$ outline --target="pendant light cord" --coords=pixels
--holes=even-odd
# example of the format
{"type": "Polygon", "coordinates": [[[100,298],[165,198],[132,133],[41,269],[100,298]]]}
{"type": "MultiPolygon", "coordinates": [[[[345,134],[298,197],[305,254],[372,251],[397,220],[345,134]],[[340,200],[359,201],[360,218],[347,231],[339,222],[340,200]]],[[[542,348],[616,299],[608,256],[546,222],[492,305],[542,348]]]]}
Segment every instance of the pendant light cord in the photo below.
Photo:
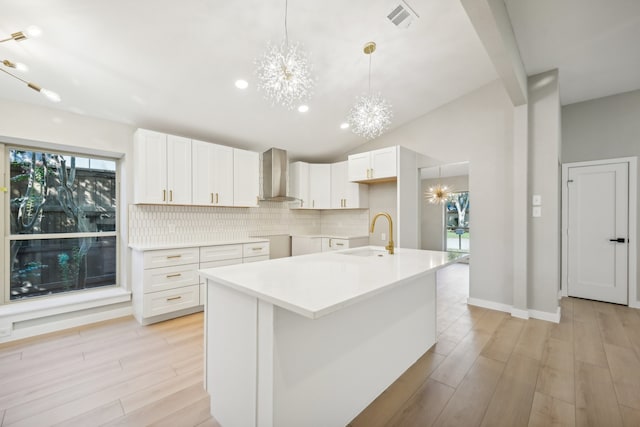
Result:
{"type": "Polygon", "coordinates": [[[288,6],[288,0],[285,0],[285,18],[284,22],[285,32],[285,40],[286,46],[288,49],[288,33],[287,24],[288,6]]]}

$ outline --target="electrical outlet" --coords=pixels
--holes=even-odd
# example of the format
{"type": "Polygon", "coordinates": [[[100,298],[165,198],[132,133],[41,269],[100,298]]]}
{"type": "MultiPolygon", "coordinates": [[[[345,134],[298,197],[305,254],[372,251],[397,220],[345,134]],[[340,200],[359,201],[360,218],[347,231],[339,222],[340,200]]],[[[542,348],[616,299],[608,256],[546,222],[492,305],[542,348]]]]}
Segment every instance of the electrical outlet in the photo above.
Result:
{"type": "Polygon", "coordinates": [[[381,233],[381,238],[379,239],[383,240],[386,240],[386,235],[385,233],[381,233]]]}
{"type": "Polygon", "coordinates": [[[3,326],[5,327],[0,327],[0,337],[6,337],[11,335],[11,326],[3,326]]]}

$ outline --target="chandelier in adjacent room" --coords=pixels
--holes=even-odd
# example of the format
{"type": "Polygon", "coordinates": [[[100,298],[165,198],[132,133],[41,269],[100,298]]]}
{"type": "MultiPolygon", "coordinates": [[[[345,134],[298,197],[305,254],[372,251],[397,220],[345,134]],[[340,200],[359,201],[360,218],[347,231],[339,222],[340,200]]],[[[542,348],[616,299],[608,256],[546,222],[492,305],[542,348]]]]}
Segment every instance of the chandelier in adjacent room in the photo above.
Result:
{"type": "Polygon", "coordinates": [[[451,198],[452,194],[452,188],[441,184],[440,180],[441,174],[441,169],[442,168],[438,167],[438,184],[432,187],[425,193],[425,197],[430,203],[435,204],[443,204],[451,198]]]}
{"type": "MultiPolygon", "coordinates": [[[[6,59],[0,60],[0,71],[20,81],[25,84],[30,88],[42,94],[50,100],[54,102],[60,102],[60,96],[56,93],[40,86],[21,77],[13,72],[14,70],[20,72],[26,72],[28,69],[26,65],[6,59]],[[12,71],[8,71],[9,68],[12,71]]],[[[20,31],[13,33],[8,38],[0,39],[0,43],[11,41],[19,42],[31,38],[36,37],[41,33],[40,29],[34,26],[30,26],[25,32],[20,31]]]]}
{"type": "Polygon", "coordinates": [[[264,53],[257,61],[257,67],[258,87],[273,104],[278,104],[291,109],[304,102],[310,98],[315,82],[311,72],[311,65],[307,54],[303,51],[298,43],[290,43],[288,37],[287,21],[288,1],[285,0],[285,17],[284,22],[285,38],[281,45],[277,46],[269,44],[264,53]]]}
{"type": "Polygon", "coordinates": [[[371,57],[376,48],[375,42],[367,42],[364,47],[364,53],[369,56],[368,94],[357,97],[354,105],[351,109],[348,116],[348,122],[353,132],[368,139],[372,139],[381,135],[389,128],[393,114],[391,105],[378,93],[373,95],[371,92],[371,57]]]}

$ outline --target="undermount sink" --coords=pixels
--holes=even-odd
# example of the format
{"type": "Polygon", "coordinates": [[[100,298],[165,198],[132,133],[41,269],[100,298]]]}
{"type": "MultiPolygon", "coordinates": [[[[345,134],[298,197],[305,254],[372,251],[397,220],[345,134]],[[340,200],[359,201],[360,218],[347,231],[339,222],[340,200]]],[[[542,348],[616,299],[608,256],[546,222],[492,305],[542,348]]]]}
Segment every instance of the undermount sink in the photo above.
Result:
{"type": "Polygon", "coordinates": [[[366,257],[377,256],[382,257],[388,254],[386,250],[374,249],[366,247],[364,248],[359,248],[340,252],[340,254],[357,256],[366,257]]]}

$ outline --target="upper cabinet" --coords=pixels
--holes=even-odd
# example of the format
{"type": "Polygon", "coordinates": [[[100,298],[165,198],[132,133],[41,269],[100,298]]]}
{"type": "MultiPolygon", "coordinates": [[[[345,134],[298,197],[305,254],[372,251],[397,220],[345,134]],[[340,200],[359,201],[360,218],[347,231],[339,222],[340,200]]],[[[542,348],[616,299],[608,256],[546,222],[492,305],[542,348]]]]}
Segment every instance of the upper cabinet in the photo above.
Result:
{"type": "Polygon", "coordinates": [[[260,191],[259,186],[259,153],[245,150],[237,149],[233,148],[233,194],[234,206],[249,207],[254,207],[258,205],[260,191]]]}
{"type": "Polygon", "coordinates": [[[216,144],[193,140],[192,143],[192,160],[193,204],[198,205],[229,206],[233,206],[234,181],[233,170],[234,163],[233,158],[233,148],[216,144]]]}
{"type": "Polygon", "coordinates": [[[214,206],[236,206],[249,207],[258,205],[259,187],[259,153],[161,133],[138,128],[134,137],[134,203],[147,204],[203,205],[214,206]]]}
{"type": "Polygon", "coordinates": [[[316,209],[327,209],[331,208],[331,176],[331,164],[309,164],[309,195],[311,208],[316,209]]]}
{"type": "Polygon", "coordinates": [[[367,152],[350,155],[348,158],[348,180],[354,182],[383,182],[396,180],[397,176],[397,146],[393,146],[367,152]]]}
{"type": "Polygon", "coordinates": [[[364,184],[349,182],[348,177],[348,162],[344,161],[331,164],[331,209],[365,208],[368,207],[368,187],[364,184]]]}
{"type": "Polygon", "coordinates": [[[190,139],[139,129],[134,136],[135,177],[134,202],[150,204],[170,204],[187,205],[192,203],[191,172],[191,143],[190,139]]]}
{"type": "Polygon", "coordinates": [[[290,164],[289,169],[289,194],[293,197],[300,200],[300,208],[303,209],[310,208],[311,205],[309,197],[309,163],[298,161],[290,164]]]}

